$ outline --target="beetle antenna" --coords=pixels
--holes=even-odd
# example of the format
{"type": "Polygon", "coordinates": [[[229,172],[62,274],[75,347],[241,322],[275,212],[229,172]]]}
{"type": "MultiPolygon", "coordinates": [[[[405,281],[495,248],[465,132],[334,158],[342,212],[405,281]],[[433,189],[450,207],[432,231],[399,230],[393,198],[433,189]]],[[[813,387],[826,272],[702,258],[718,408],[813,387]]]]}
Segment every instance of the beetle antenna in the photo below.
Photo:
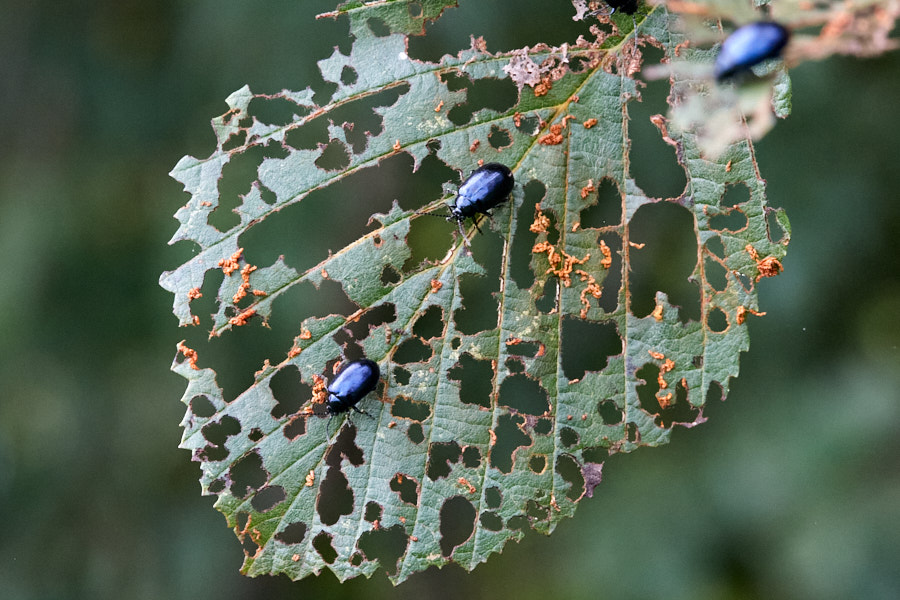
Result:
{"type": "Polygon", "coordinates": [[[443,218],[449,218],[453,216],[449,213],[445,215],[441,214],[436,214],[433,212],[425,212],[415,211],[412,213],[418,215],[433,216],[443,218]]]}

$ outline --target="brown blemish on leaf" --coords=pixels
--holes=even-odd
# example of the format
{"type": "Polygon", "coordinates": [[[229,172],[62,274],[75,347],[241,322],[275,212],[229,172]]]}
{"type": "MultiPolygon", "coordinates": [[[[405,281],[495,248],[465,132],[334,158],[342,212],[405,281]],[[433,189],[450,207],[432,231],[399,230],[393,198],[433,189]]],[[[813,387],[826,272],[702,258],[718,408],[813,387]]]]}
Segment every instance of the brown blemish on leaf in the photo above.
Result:
{"type": "Polygon", "coordinates": [[[599,248],[604,257],[600,262],[600,264],[603,268],[608,269],[611,267],[612,261],[612,257],[611,250],[602,239],[599,243],[599,248]]]}
{"type": "Polygon", "coordinates": [[[567,122],[570,120],[575,120],[576,118],[574,115],[568,114],[562,118],[561,123],[563,128],[567,128],[567,122]]]}
{"type": "Polygon", "coordinates": [[[441,100],[438,105],[434,110],[436,113],[441,111],[440,110],[444,107],[444,102],[445,101],[441,100]]]}
{"type": "Polygon", "coordinates": [[[390,429],[394,428],[397,425],[395,421],[390,421],[387,426],[390,429]]]}
{"type": "Polygon", "coordinates": [[[521,127],[521,124],[522,114],[518,111],[514,113],[513,118],[514,123],[517,129],[521,127]]]}
{"type": "Polygon", "coordinates": [[[663,319],[663,304],[657,304],[651,314],[657,322],[661,322],[663,319]]]}
{"type": "Polygon", "coordinates": [[[566,419],[569,421],[571,421],[573,418],[573,416],[571,415],[567,415],[566,419]]]}
{"type": "Polygon", "coordinates": [[[593,179],[589,179],[588,184],[582,188],[581,187],[580,194],[582,199],[585,199],[589,194],[597,189],[594,184],[593,179]]]}
{"type": "Polygon", "coordinates": [[[687,381],[685,377],[683,377],[680,381],[680,383],[684,390],[687,391],[689,388],[687,381]]]}
{"type": "Polygon", "coordinates": [[[668,384],[664,378],[664,374],[673,370],[675,366],[675,362],[670,359],[666,359],[664,363],[660,367],[658,378],[658,385],[661,390],[668,388],[668,384]]]}
{"type": "Polygon", "coordinates": [[[470,483],[466,478],[460,477],[457,481],[458,483],[467,489],[468,493],[473,494],[476,492],[475,486],[470,483]]]}
{"type": "Polygon", "coordinates": [[[263,365],[261,367],[254,375],[254,378],[257,379],[267,371],[273,367],[268,359],[264,359],[263,365]]]}
{"type": "Polygon", "coordinates": [[[298,562],[300,559],[301,558],[299,554],[293,554],[291,558],[292,561],[294,562],[298,562]]]}
{"type": "Polygon", "coordinates": [[[576,232],[580,226],[580,222],[576,222],[572,224],[571,230],[572,232],[576,232]]]}
{"type": "Polygon", "coordinates": [[[233,326],[242,326],[246,324],[248,320],[256,314],[256,308],[249,308],[238,315],[229,319],[229,323],[233,326]]]}
{"type": "Polygon", "coordinates": [[[573,95],[571,98],[571,102],[576,103],[578,103],[580,99],[581,98],[577,95],[573,95]]]}
{"type": "Polygon", "coordinates": [[[204,295],[201,292],[199,287],[194,287],[189,290],[187,295],[189,301],[200,298],[204,295]]]}
{"type": "Polygon", "coordinates": [[[195,315],[193,315],[192,320],[192,322],[194,326],[198,326],[200,323],[200,321],[199,316],[195,315]]]}
{"type": "Polygon", "coordinates": [[[393,150],[397,151],[401,150],[402,146],[400,141],[398,138],[393,145],[393,147],[392,145],[393,150]]]}
{"type": "Polygon", "coordinates": [[[546,233],[551,221],[541,211],[539,207],[536,207],[536,214],[533,223],[529,226],[529,230],[533,233],[546,233]]]}
{"type": "Polygon", "coordinates": [[[573,270],[573,266],[583,264],[591,257],[589,252],[584,258],[578,259],[562,251],[557,251],[552,245],[545,241],[535,245],[532,250],[533,253],[547,253],[550,266],[545,273],[552,274],[560,278],[561,283],[566,287],[571,287],[571,274],[573,270]]]}
{"type": "Polygon", "coordinates": [[[644,243],[636,243],[632,241],[629,240],[629,246],[630,246],[636,249],[642,249],[644,248],[646,244],[644,243]]]}
{"type": "Polygon", "coordinates": [[[561,144],[563,140],[563,136],[561,132],[563,127],[560,123],[556,123],[550,126],[550,133],[546,134],[538,139],[538,143],[544,145],[557,145],[561,144]]]}
{"type": "Polygon", "coordinates": [[[650,117],[651,122],[659,129],[662,136],[663,141],[669,145],[678,148],[678,142],[669,136],[667,128],[667,121],[664,116],[660,114],[657,114],[650,117]]]}
{"type": "Polygon", "coordinates": [[[200,202],[200,204],[201,206],[208,207],[212,206],[212,202],[208,201],[204,201],[200,202]]]}
{"type": "Polygon", "coordinates": [[[475,139],[472,143],[469,148],[470,153],[471,152],[475,152],[477,150],[481,143],[479,139],[475,139]]]}
{"type": "Polygon", "coordinates": [[[537,352],[535,356],[538,357],[543,357],[546,352],[546,348],[545,344],[541,343],[537,352]]]}
{"type": "Polygon", "coordinates": [[[777,258],[770,256],[759,260],[759,255],[755,248],[748,243],[745,249],[753,260],[757,263],[759,273],[754,281],[758,282],[761,278],[768,277],[775,277],[783,271],[783,266],[777,258]]]}
{"type": "Polygon", "coordinates": [[[194,370],[200,370],[196,363],[198,359],[198,355],[196,351],[190,348],[185,345],[185,340],[178,343],[177,348],[187,360],[190,367],[194,370]]]}
{"type": "Polygon", "coordinates": [[[657,400],[659,404],[661,409],[666,409],[671,405],[673,396],[673,392],[669,392],[663,396],[657,396],[657,400]]]}
{"type": "Polygon", "coordinates": [[[287,358],[291,359],[299,355],[302,351],[302,349],[296,346],[293,346],[289,351],[287,354],[287,358]]]}
{"type": "Polygon", "coordinates": [[[648,350],[648,354],[653,358],[657,360],[663,360],[665,359],[665,355],[661,353],[650,350],[648,350]]]}
{"type": "Polygon", "coordinates": [[[587,273],[586,271],[580,269],[575,271],[575,272],[580,278],[582,282],[587,282],[586,287],[580,292],[580,299],[582,306],[580,313],[580,318],[585,319],[590,306],[587,296],[589,295],[598,300],[602,294],[602,289],[594,277],[587,273]]]}
{"type": "Polygon", "coordinates": [[[591,118],[583,122],[583,126],[587,129],[589,129],[596,125],[599,121],[595,118],[591,118]]]}
{"type": "Polygon", "coordinates": [[[483,159],[479,159],[477,162],[478,166],[483,166],[484,162],[484,160],[483,159]]]}
{"type": "Polygon", "coordinates": [[[322,278],[327,279],[329,278],[329,275],[327,271],[323,268],[322,270],[321,268],[321,274],[322,278]]]}
{"type": "Polygon", "coordinates": [[[732,162],[734,161],[729,160],[725,168],[726,173],[730,173],[732,169],[732,162]]]}
{"type": "Polygon", "coordinates": [[[229,276],[240,267],[239,262],[244,249],[240,248],[228,258],[224,258],[219,261],[218,265],[222,270],[225,276],[229,276]]]}
{"type": "Polygon", "coordinates": [[[314,485],[315,477],[315,472],[314,470],[310,470],[306,476],[304,485],[306,486],[304,487],[311,487],[314,485]]]}
{"type": "Polygon", "coordinates": [[[419,540],[419,538],[411,535],[409,538],[412,542],[418,542],[419,540]]]}
{"type": "Polygon", "coordinates": [[[490,439],[489,444],[490,446],[494,446],[496,443],[497,439],[496,432],[492,429],[489,430],[489,435],[490,439]]]}
{"type": "Polygon", "coordinates": [[[768,313],[753,310],[741,305],[742,306],[738,306],[736,313],[736,321],[739,326],[744,323],[746,319],[746,314],[749,313],[755,316],[764,316],[768,313]]]}
{"type": "Polygon", "coordinates": [[[256,289],[252,290],[252,295],[259,297],[264,297],[268,296],[268,293],[262,290],[256,289]]]}
{"type": "Polygon", "coordinates": [[[552,88],[552,82],[550,76],[543,76],[538,84],[534,86],[534,93],[535,97],[540,97],[546,95],[552,88]]]}
{"type": "Polygon", "coordinates": [[[300,334],[298,336],[299,339],[303,340],[307,340],[311,339],[312,336],[311,331],[307,330],[301,330],[300,334]]]}
{"type": "Polygon", "coordinates": [[[317,404],[324,404],[327,400],[328,393],[324,377],[314,373],[313,378],[314,384],[312,390],[312,403],[317,404]]]}
{"type": "MultiPolygon", "coordinates": [[[[250,286],[249,278],[251,273],[258,269],[256,265],[246,264],[241,270],[242,283],[240,285],[237,291],[232,298],[232,302],[236,304],[246,296],[250,286]]],[[[261,293],[265,296],[265,291],[261,293]]]]}
{"type": "Polygon", "coordinates": [[[505,342],[507,346],[512,346],[520,344],[523,342],[522,338],[510,338],[505,342]]]}
{"type": "Polygon", "coordinates": [[[431,289],[432,293],[436,293],[443,287],[443,283],[440,281],[436,279],[432,279],[430,282],[431,285],[431,289]]]}

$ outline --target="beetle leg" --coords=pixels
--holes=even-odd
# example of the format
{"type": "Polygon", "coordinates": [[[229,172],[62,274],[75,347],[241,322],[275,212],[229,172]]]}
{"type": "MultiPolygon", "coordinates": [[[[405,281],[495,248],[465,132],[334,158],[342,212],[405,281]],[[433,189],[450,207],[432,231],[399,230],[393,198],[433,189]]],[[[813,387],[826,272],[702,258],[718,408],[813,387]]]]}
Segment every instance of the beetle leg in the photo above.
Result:
{"type": "Polygon", "coordinates": [[[351,407],[355,412],[366,415],[367,416],[372,419],[376,418],[375,417],[366,411],[364,411],[360,409],[355,406],[351,406],[351,407]]]}
{"type": "Polygon", "coordinates": [[[462,221],[461,219],[457,221],[461,237],[465,246],[465,251],[470,254],[471,251],[469,245],[469,243],[462,225],[462,221]]]}
{"type": "MultiPolygon", "coordinates": [[[[476,214],[472,219],[474,225],[479,234],[483,234],[483,233],[479,226],[480,216],[479,214],[476,214]]],[[[487,214],[489,213],[484,213],[487,214]]]]}

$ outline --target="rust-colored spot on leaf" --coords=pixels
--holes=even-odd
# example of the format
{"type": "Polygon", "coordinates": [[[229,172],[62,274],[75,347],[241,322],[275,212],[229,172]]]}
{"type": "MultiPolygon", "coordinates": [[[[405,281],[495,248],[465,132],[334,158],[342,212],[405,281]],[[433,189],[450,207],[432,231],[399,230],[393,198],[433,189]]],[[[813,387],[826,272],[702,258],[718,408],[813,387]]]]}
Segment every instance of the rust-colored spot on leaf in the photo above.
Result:
{"type": "Polygon", "coordinates": [[[677,141],[670,137],[667,128],[667,121],[665,117],[659,113],[655,115],[651,116],[650,120],[660,131],[664,142],[674,147],[678,147],[677,141]]]}
{"type": "Polygon", "coordinates": [[[657,399],[661,409],[666,409],[671,405],[673,396],[673,392],[669,392],[662,396],[658,396],[657,399]]]}
{"type": "Polygon", "coordinates": [[[262,290],[256,289],[252,290],[252,295],[259,297],[264,297],[268,296],[268,293],[262,290]]]}
{"type": "Polygon", "coordinates": [[[651,314],[657,322],[661,322],[663,319],[663,304],[657,304],[651,314]]]}
{"type": "Polygon", "coordinates": [[[654,350],[648,350],[648,354],[653,358],[657,360],[663,360],[665,359],[665,355],[661,353],[653,351],[654,350]]]}
{"type": "Polygon", "coordinates": [[[321,268],[321,275],[324,279],[328,279],[329,277],[329,275],[327,271],[323,268],[322,270],[321,268]]]}
{"type": "Polygon", "coordinates": [[[395,421],[390,421],[387,426],[390,430],[391,429],[397,426],[395,421]]]}
{"type": "Polygon", "coordinates": [[[316,404],[322,404],[326,402],[328,395],[326,383],[324,378],[318,374],[314,374],[313,377],[312,402],[316,404]]]}
{"type": "Polygon", "coordinates": [[[744,306],[738,306],[736,313],[736,322],[740,325],[744,323],[746,319],[746,314],[749,313],[755,316],[765,316],[767,312],[761,312],[750,309],[744,306]]]}
{"type": "Polygon", "coordinates": [[[298,336],[299,339],[303,340],[307,340],[311,339],[312,336],[311,331],[307,330],[301,330],[301,332],[298,336]]]}
{"type": "Polygon", "coordinates": [[[580,277],[581,281],[586,282],[586,287],[580,292],[580,299],[582,306],[580,313],[580,318],[585,319],[590,306],[588,298],[588,294],[598,300],[602,294],[602,289],[594,277],[587,273],[586,271],[579,269],[574,272],[580,277]]]}
{"type": "Polygon", "coordinates": [[[612,255],[611,250],[606,244],[604,240],[600,240],[599,244],[599,248],[604,257],[600,262],[600,264],[603,268],[608,269],[611,267],[612,261],[612,255]]]}
{"type": "Polygon", "coordinates": [[[571,287],[571,274],[573,270],[573,266],[577,264],[584,264],[590,257],[589,253],[584,257],[580,259],[574,257],[563,251],[557,251],[552,245],[545,241],[535,245],[532,250],[533,253],[547,253],[550,266],[546,272],[554,275],[560,278],[561,283],[566,287],[571,287]]]}
{"type": "Polygon", "coordinates": [[[642,249],[644,248],[646,244],[644,243],[636,243],[629,240],[629,246],[630,246],[637,249],[642,249]]]}
{"type": "Polygon", "coordinates": [[[443,287],[443,283],[437,279],[433,279],[430,281],[432,293],[437,293],[443,287]]]}
{"type": "Polygon", "coordinates": [[[256,308],[249,308],[238,315],[229,319],[229,323],[233,326],[242,326],[246,324],[248,320],[256,314],[256,308]]]}
{"type": "Polygon", "coordinates": [[[726,165],[725,170],[728,173],[730,173],[732,169],[732,162],[730,159],[726,165]]]}
{"type": "Polygon", "coordinates": [[[546,233],[550,224],[550,220],[537,208],[535,217],[533,223],[529,226],[529,230],[533,233],[546,233]]]}
{"type": "Polygon", "coordinates": [[[556,123],[550,126],[550,133],[546,134],[538,139],[538,143],[544,145],[557,145],[561,144],[563,140],[563,136],[561,132],[563,127],[560,123],[556,123]]]}
{"type": "Polygon", "coordinates": [[[434,110],[436,113],[441,111],[440,110],[444,107],[444,102],[442,99],[434,110]]]}
{"type": "Polygon", "coordinates": [[[470,483],[466,478],[460,477],[457,481],[458,483],[467,489],[468,493],[473,494],[476,492],[475,486],[470,483]]]}
{"type": "Polygon", "coordinates": [[[552,88],[552,82],[550,76],[545,76],[541,78],[540,83],[534,86],[534,93],[535,97],[540,97],[546,95],[552,88]]]}
{"type": "Polygon", "coordinates": [[[673,370],[675,366],[675,362],[670,359],[666,359],[664,363],[660,367],[658,378],[658,384],[660,389],[666,389],[668,385],[664,378],[664,374],[673,370]]]}
{"type": "Polygon", "coordinates": [[[562,118],[561,123],[563,128],[567,128],[567,122],[570,120],[575,120],[576,118],[574,115],[568,114],[562,118]]]}
{"type": "Polygon", "coordinates": [[[301,558],[299,554],[293,554],[291,558],[292,561],[295,562],[299,562],[300,558],[301,558]]]}
{"type": "Polygon", "coordinates": [[[517,129],[521,127],[521,124],[522,114],[518,111],[514,113],[513,118],[514,123],[517,129]]]}
{"type": "Polygon", "coordinates": [[[580,189],[581,198],[584,199],[592,192],[596,191],[596,188],[594,184],[593,179],[589,179],[588,184],[580,189]]]}
{"type": "Polygon", "coordinates": [[[393,150],[397,151],[401,150],[402,146],[400,141],[398,138],[393,145],[393,147],[392,145],[393,150]]]}
{"type": "Polygon", "coordinates": [[[314,470],[310,470],[306,476],[304,485],[307,487],[311,487],[314,485],[315,477],[315,472],[314,470]]]}
{"type": "Polygon", "coordinates": [[[511,346],[517,345],[522,343],[523,342],[522,338],[521,338],[515,337],[517,338],[511,338],[506,341],[506,345],[511,346]]]}
{"type": "Polygon", "coordinates": [[[190,348],[185,345],[185,340],[178,343],[177,348],[187,360],[190,367],[195,370],[200,370],[196,363],[198,359],[198,355],[196,351],[190,348]]]}
{"type": "MultiPolygon", "coordinates": [[[[255,265],[247,264],[241,270],[242,283],[240,285],[237,292],[234,295],[232,299],[233,303],[236,304],[246,296],[250,286],[249,278],[251,273],[258,269],[255,265]]],[[[266,295],[264,291],[262,295],[266,295]]]]}
{"type": "Polygon", "coordinates": [[[599,121],[595,118],[591,118],[583,122],[583,126],[587,129],[589,129],[596,125],[599,121]]]}
{"type": "Polygon", "coordinates": [[[489,430],[489,435],[490,439],[489,444],[490,446],[494,446],[496,444],[497,438],[496,432],[492,429],[489,430]]]}
{"type": "Polygon", "coordinates": [[[218,265],[226,276],[229,276],[240,267],[239,262],[244,249],[240,248],[228,258],[224,258],[219,261],[218,265]]]}
{"type": "Polygon", "coordinates": [[[481,143],[479,139],[475,139],[472,143],[469,148],[469,152],[474,152],[479,148],[480,144],[481,143]]]}
{"type": "Polygon", "coordinates": [[[762,278],[767,277],[773,277],[779,274],[783,271],[783,266],[777,258],[770,256],[760,259],[757,251],[752,245],[748,244],[745,249],[753,260],[757,263],[757,267],[759,272],[755,280],[758,281],[762,278]]]}
{"type": "Polygon", "coordinates": [[[187,294],[189,301],[200,298],[204,295],[201,292],[199,287],[194,287],[189,290],[187,294]]]}

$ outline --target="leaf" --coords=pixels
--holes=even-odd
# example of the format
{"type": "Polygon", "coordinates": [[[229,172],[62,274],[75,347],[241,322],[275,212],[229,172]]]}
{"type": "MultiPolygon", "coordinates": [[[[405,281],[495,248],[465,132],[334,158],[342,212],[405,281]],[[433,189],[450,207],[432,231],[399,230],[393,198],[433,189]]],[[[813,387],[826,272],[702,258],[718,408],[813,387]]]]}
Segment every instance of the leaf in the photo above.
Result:
{"type": "MultiPolygon", "coordinates": [[[[757,282],[780,271],[791,231],[784,211],[770,209],[749,139],[728,143],[714,160],[699,151],[697,132],[677,128],[660,114],[652,120],[686,174],[687,186],[678,198],[648,198],[629,175],[629,102],[640,93],[633,79],[619,74],[638,70],[642,58],[631,37],[597,29],[596,41],[492,55],[475,39],[471,48],[436,65],[407,59],[404,35],[374,36],[361,5],[359,14],[349,11],[354,43],[349,57],[336,53],[319,64],[324,78],[338,87],[328,103],[318,106],[310,90],[260,96],[243,87],[228,98],[229,112],[212,122],[219,146],[207,159],[183,158],[172,172],[192,197],[175,215],[181,224],[172,241],[191,241],[199,251],[159,282],[175,296],[174,311],[182,325],[198,324],[190,303],[222,272],[210,336],[217,337],[272,317],[275,300],[304,283],[336,282],[358,311],[304,318],[291,345],[263,364],[250,385],[235,398],[226,398],[212,369],[200,367],[204,354],[181,344],[172,368],[188,380],[182,444],[202,466],[201,485],[245,545],[243,572],[251,575],[283,573],[297,579],[329,567],[341,580],[385,569],[394,582],[451,560],[470,570],[529,529],[550,533],[600,481],[605,457],[667,442],[674,424],[690,427],[702,422],[707,397],[724,397],[748,343],[746,317],[758,313],[757,282]],[[372,215],[374,228],[310,268],[292,268],[282,257],[263,267],[248,263],[242,237],[311,195],[402,152],[410,155],[417,169],[429,155],[467,176],[481,161],[500,161],[514,168],[517,185],[510,202],[498,208],[471,256],[458,238],[435,241],[451,248],[442,260],[419,263],[406,239],[422,217],[395,204],[387,213],[372,215]],[[700,310],[699,320],[690,320],[659,291],[648,315],[634,310],[635,266],[644,248],[634,224],[662,206],[687,219],[697,261],[691,276],[700,310]],[[362,354],[380,363],[383,383],[361,405],[375,418],[324,418],[323,386],[341,360],[362,354]],[[328,143],[311,150],[290,145],[288,136],[387,90],[397,101],[374,109],[381,127],[360,145],[347,126],[328,124],[328,143]],[[459,127],[447,117],[452,107],[467,102],[467,88],[449,89],[448,74],[476,82],[512,79],[521,91],[509,110],[478,109],[459,127]],[[235,210],[239,223],[221,232],[209,220],[223,200],[219,190],[225,165],[265,149],[254,181],[235,210]],[[596,226],[581,223],[605,184],[615,189],[614,219],[596,226]],[[301,410],[282,415],[274,378],[287,376],[304,395],[301,410]],[[286,123],[264,122],[255,111],[274,101],[290,103],[294,116],[286,123]],[[496,293],[470,292],[485,273],[499,274],[496,293]],[[727,189],[738,186],[750,193],[735,207],[723,202],[727,189]],[[478,248],[481,239],[502,241],[499,257],[478,248]],[[716,221],[731,215],[746,223],[730,230],[716,221]],[[341,168],[321,168],[327,155],[341,168]]],[[[709,61],[710,53],[687,47],[673,15],[655,6],[639,16],[640,35],[661,45],[667,56],[709,61]]],[[[687,94],[691,82],[672,75],[673,98],[687,94]]],[[[615,15],[614,23],[629,31],[632,18],[615,15]]],[[[348,196],[339,212],[367,199],[348,196]]]]}

